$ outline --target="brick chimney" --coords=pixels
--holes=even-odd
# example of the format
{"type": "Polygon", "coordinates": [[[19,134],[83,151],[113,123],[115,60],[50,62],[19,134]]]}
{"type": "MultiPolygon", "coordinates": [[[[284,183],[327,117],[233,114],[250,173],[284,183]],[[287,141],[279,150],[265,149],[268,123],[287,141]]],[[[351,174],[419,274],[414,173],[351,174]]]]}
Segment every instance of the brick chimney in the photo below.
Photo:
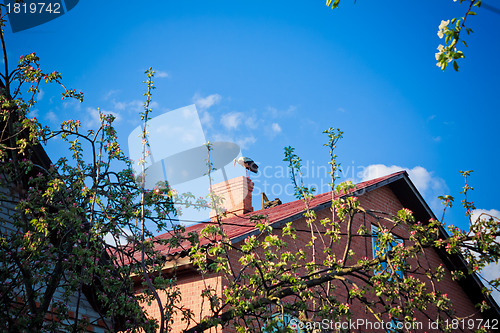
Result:
{"type": "MultiPolygon", "coordinates": [[[[241,176],[216,184],[212,185],[211,190],[222,202],[218,206],[220,212],[227,212],[226,217],[231,217],[235,215],[241,215],[253,211],[252,202],[252,192],[254,184],[248,177],[241,176]]],[[[216,218],[216,211],[212,209],[209,216],[212,220],[216,218]]]]}

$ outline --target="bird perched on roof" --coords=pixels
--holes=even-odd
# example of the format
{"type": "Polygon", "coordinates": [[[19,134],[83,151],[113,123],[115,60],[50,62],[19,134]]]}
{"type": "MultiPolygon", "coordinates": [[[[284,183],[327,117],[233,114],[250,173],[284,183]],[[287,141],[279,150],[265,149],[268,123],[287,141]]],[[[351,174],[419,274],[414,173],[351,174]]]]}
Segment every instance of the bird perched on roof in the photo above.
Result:
{"type": "Polygon", "coordinates": [[[258,169],[258,165],[251,159],[247,157],[240,156],[239,158],[235,159],[234,160],[234,165],[237,163],[245,168],[249,172],[257,173],[258,169]]]}

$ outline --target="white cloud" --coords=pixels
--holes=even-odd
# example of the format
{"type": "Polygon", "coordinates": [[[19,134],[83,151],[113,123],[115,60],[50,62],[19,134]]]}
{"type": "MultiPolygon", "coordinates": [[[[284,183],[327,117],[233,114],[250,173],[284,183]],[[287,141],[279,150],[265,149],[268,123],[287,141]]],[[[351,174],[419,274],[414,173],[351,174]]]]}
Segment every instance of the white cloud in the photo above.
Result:
{"type": "Polygon", "coordinates": [[[213,142],[220,141],[234,142],[236,141],[235,138],[230,136],[226,134],[218,133],[213,133],[215,134],[211,137],[210,141],[215,141],[213,142]]]}
{"type": "Polygon", "coordinates": [[[254,144],[257,140],[253,135],[249,135],[242,137],[234,137],[224,134],[217,133],[213,135],[213,141],[222,141],[233,142],[240,146],[241,149],[245,149],[249,148],[250,145],[254,144]]]}
{"type": "Polygon", "coordinates": [[[41,101],[43,98],[45,94],[45,91],[42,89],[40,89],[38,94],[37,95],[37,101],[41,101]]]}
{"type": "Polygon", "coordinates": [[[433,176],[431,172],[420,166],[417,166],[412,169],[406,169],[409,174],[410,178],[418,189],[422,191],[427,191],[429,188],[438,189],[440,186],[441,179],[433,176]]]}
{"type": "Polygon", "coordinates": [[[204,111],[208,109],[214,105],[219,103],[222,99],[221,95],[217,94],[212,94],[205,97],[202,97],[200,94],[196,93],[193,97],[192,99],[195,104],[200,110],[204,111]]]}
{"type": "Polygon", "coordinates": [[[388,166],[381,164],[373,164],[375,165],[370,165],[362,170],[358,176],[364,181],[380,177],[394,173],[400,171],[405,170],[409,173],[410,178],[415,185],[420,191],[424,192],[431,189],[436,190],[443,189],[445,186],[444,180],[440,178],[433,175],[433,173],[420,166],[417,166],[411,169],[399,166],[394,165],[388,166]]]}
{"type": "Polygon", "coordinates": [[[268,114],[269,114],[274,118],[276,118],[279,114],[279,113],[278,109],[270,106],[267,107],[268,114]]]}
{"type": "MultiPolygon", "coordinates": [[[[101,123],[98,109],[90,107],[86,107],[87,114],[87,118],[85,122],[83,123],[86,128],[93,129],[97,129],[97,127],[99,127],[101,123]]],[[[121,115],[117,112],[101,110],[101,113],[105,115],[111,114],[116,117],[115,118],[115,122],[120,121],[121,119],[121,115]]]]}
{"type": "Polygon", "coordinates": [[[232,113],[228,113],[221,116],[221,120],[220,121],[223,126],[227,129],[230,130],[237,129],[241,123],[243,118],[243,114],[239,112],[230,112],[232,113]]]}
{"type": "MultiPolygon", "coordinates": [[[[472,221],[476,221],[479,217],[482,220],[487,220],[491,217],[495,217],[498,222],[500,219],[500,211],[495,209],[488,210],[482,209],[477,209],[472,212],[472,221]]],[[[482,269],[481,274],[486,280],[492,280],[500,277],[500,262],[498,263],[493,263],[489,265],[482,269]]],[[[493,289],[492,295],[498,303],[500,300],[500,292],[493,289]]],[[[500,241],[500,237],[497,237],[497,241],[500,241]]]]}
{"type": "Polygon", "coordinates": [[[122,111],[131,111],[137,113],[139,113],[143,111],[144,106],[144,102],[140,100],[134,100],[127,102],[125,102],[113,100],[113,109],[122,111]]]}
{"type": "Polygon", "coordinates": [[[56,114],[52,111],[50,111],[45,115],[45,119],[51,122],[52,123],[58,124],[58,118],[56,114]]]}
{"type": "Polygon", "coordinates": [[[203,126],[212,127],[213,122],[213,118],[210,114],[209,112],[202,112],[202,114],[200,118],[200,122],[201,122],[203,126]]]}
{"type": "Polygon", "coordinates": [[[282,130],[279,124],[277,123],[273,123],[272,125],[272,129],[274,133],[280,133],[282,130]]]}
{"type": "Polygon", "coordinates": [[[87,108],[88,121],[85,122],[85,125],[89,128],[96,128],[99,126],[100,122],[100,118],[98,110],[94,108],[88,107],[87,108]]]}
{"type": "Polygon", "coordinates": [[[273,118],[280,118],[286,116],[290,116],[295,113],[295,112],[297,109],[297,107],[293,105],[291,105],[285,110],[278,110],[277,108],[269,106],[267,108],[268,114],[273,118]]]}
{"type": "MultiPolygon", "coordinates": [[[[481,274],[486,280],[490,281],[499,277],[500,277],[500,263],[494,263],[487,266],[482,269],[481,274]]],[[[500,302],[500,292],[494,289],[493,289],[491,294],[497,302],[500,302]]]]}
{"type": "Polygon", "coordinates": [[[257,141],[255,137],[252,135],[250,136],[249,136],[236,140],[236,142],[242,149],[246,149],[251,145],[257,141]]]}
{"type": "Polygon", "coordinates": [[[114,246],[123,246],[128,244],[128,239],[132,238],[133,234],[131,230],[127,228],[125,228],[121,229],[122,233],[115,238],[112,233],[107,233],[104,237],[104,241],[108,244],[114,246]]]}
{"type": "Polygon", "coordinates": [[[208,111],[208,109],[217,104],[221,101],[222,97],[218,94],[213,94],[203,97],[198,93],[193,96],[192,100],[195,104],[198,110],[199,110],[200,120],[203,125],[207,127],[212,127],[213,121],[213,117],[208,111]]]}
{"type": "MultiPolygon", "coordinates": [[[[82,103],[81,102],[77,100],[72,98],[68,98],[63,101],[63,108],[66,109],[70,109],[73,111],[80,111],[82,103]]],[[[51,100],[52,102],[52,97],[51,100]]]]}
{"type": "Polygon", "coordinates": [[[495,209],[488,210],[482,209],[477,209],[472,212],[472,220],[475,221],[476,221],[480,216],[482,221],[483,220],[485,219],[487,220],[491,217],[489,216],[497,217],[495,218],[500,219],[500,211],[495,209]]]}
{"type": "Polygon", "coordinates": [[[285,114],[288,114],[289,115],[294,113],[297,109],[297,107],[293,105],[290,105],[286,111],[285,110],[285,114]]]}
{"type": "Polygon", "coordinates": [[[32,117],[36,118],[39,117],[40,112],[39,111],[38,109],[33,109],[29,111],[29,116],[32,117]]]}
{"type": "Polygon", "coordinates": [[[373,164],[375,165],[370,165],[366,167],[361,171],[359,175],[361,179],[361,181],[364,181],[380,177],[396,172],[404,170],[404,168],[398,166],[392,165],[394,166],[388,166],[381,164],[373,164]]]}
{"type": "MultiPolygon", "coordinates": [[[[162,126],[154,127],[154,134],[160,135],[164,138],[168,138],[164,135],[168,132],[168,137],[170,142],[174,142],[177,144],[183,143],[182,144],[187,147],[186,145],[192,146],[198,144],[200,140],[200,137],[195,128],[191,128],[182,126],[160,125],[162,126]]],[[[153,132],[153,128],[151,128],[151,132],[153,132]]]]}
{"type": "Polygon", "coordinates": [[[105,94],[103,98],[105,99],[103,100],[107,100],[113,96],[120,92],[120,90],[116,89],[112,89],[110,90],[105,94]]]}
{"type": "Polygon", "coordinates": [[[149,105],[149,108],[153,110],[154,112],[154,110],[159,108],[160,107],[158,102],[154,101],[151,101],[149,105]]]}
{"type": "Polygon", "coordinates": [[[159,78],[166,78],[170,75],[167,72],[163,71],[155,71],[155,76],[159,78]]]}
{"type": "Polygon", "coordinates": [[[444,180],[431,172],[420,166],[417,166],[411,169],[395,165],[389,166],[381,164],[373,164],[375,165],[370,165],[364,168],[358,173],[358,177],[363,181],[380,177],[403,170],[407,171],[411,180],[425,199],[433,211],[437,212],[441,211],[443,207],[440,200],[436,197],[449,193],[449,190],[444,180]]]}
{"type": "Polygon", "coordinates": [[[245,124],[248,128],[253,129],[257,129],[259,125],[259,122],[255,116],[248,116],[245,120],[245,124]]]}

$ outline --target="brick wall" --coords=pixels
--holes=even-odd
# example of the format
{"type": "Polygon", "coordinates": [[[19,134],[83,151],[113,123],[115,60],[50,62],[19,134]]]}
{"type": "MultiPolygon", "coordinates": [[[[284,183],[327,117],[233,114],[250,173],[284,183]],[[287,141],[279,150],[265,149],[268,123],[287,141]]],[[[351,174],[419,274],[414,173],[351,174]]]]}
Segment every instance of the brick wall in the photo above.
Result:
{"type": "MultiPolygon", "coordinates": [[[[228,281],[223,277],[213,276],[203,281],[199,274],[192,273],[179,279],[179,289],[182,295],[182,300],[181,304],[194,310],[198,319],[210,314],[206,304],[200,304],[200,292],[206,285],[210,285],[220,291],[228,281]]],[[[436,289],[448,294],[448,297],[452,300],[456,316],[463,317],[476,313],[471,318],[481,318],[474,306],[457,282],[452,281],[447,270],[447,275],[444,280],[435,285],[436,289]]],[[[385,186],[364,194],[358,197],[363,208],[386,212],[394,214],[403,207],[401,203],[388,186],[385,186]]],[[[304,218],[300,218],[293,222],[293,227],[298,230],[296,240],[284,238],[288,245],[286,250],[293,252],[303,248],[311,259],[311,248],[306,246],[310,239],[309,229],[304,218]]],[[[392,230],[394,234],[402,238],[409,238],[409,233],[403,225],[393,227],[388,221],[378,220],[368,214],[359,214],[354,218],[353,233],[363,224],[367,230],[371,230],[371,225],[378,223],[392,230]]],[[[363,257],[372,258],[372,241],[370,237],[355,236],[352,240],[352,247],[357,254],[348,263],[353,263],[363,257]]],[[[353,314],[353,320],[366,320],[373,323],[377,321],[370,312],[360,301],[353,301],[349,304],[353,314]]],[[[443,263],[435,249],[427,249],[424,256],[419,257],[420,264],[425,268],[438,266],[443,263]]],[[[341,282],[333,282],[331,287],[335,287],[338,299],[347,300],[348,291],[341,282]]],[[[416,319],[424,325],[422,329],[428,332],[439,332],[429,327],[429,320],[425,314],[419,314],[416,319]]],[[[341,258],[346,241],[345,237],[334,245],[334,251],[339,259],[341,258]]],[[[238,261],[239,255],[232,251],[229,255],[231,261],[236,269],[242,269],[238,261]]],[[[316,239],[317,250],[316,254],[317,262],[321,262],[324,256],[321,250],[321,239],[316,239]]],[[[329,208],[317,212],[318,222],[323,218],[332,216],[329,208]]],[[[352,332],[384,332],[373,328],[359,327],[352,332]]],[[[179,332],[186,326],[177,319],[173,327],[173,332],[179,332]]],[[[157,310],[153,307],[146,307],[146,312],[150,315],[158,317],[157,310]]],[[[230,333],[236,332],[230,324],[221,331],[230,333]]],[[[431,315],[436,312],[434,308],[430,307],[425,311],[431,315]]],[[[361,286],[363,282],[354,278],[353,281],[361,286]]],[[[318,229],[321,233],[326,230],[318,224],[318,229]]],[[[286,302],[293,302],[292,298],[282,300],[286,302]]],[[[313,314],[311,318],[320,321],[322,318],[315,318],[313,314]]],[[[343,226],[342,232],[346,233],[346,226],[343,226]]],[[[417,271],[412,274],[420,274],[424,271],[417,271]]],[[[404,245],[411,245],[406,240],[404,245]]],[[[280,229],[275,232],[281,234],[280,229]]],[[[432,288],[429,282],[427,287],[432,288]]],[[[387,322],[390,318],[384,318],[387,322]]],[[[246,282],[242,281],[242,286],[246,282]]]]}
{"type": "MultiPolygon", "coordinates": [[[[177,281],[176,285],[182,297],[182,302],[175,304],[180,307],[184,307],[192,310],[194,322],[198,322],[202,319],[212,314],[208,300],[201,297],[201,292],[208,288],[215,289],[219,296],[222,291],[221,277],[214,274],[204,276],[193,270],[183,273],[177,276],[177,281]]],[[[168,325],[174,333],[181,332],[188,327],[186,321],[183,320],[181,313],[178,310],[174,317],[174,323],[168,325]]],[[[141,304],[148,317],[153,318],[160,322],[161,317],[158,305],[155,301],[149,305],[145,303],[141,304]]],[[[165,292],[159,292],[163,305],[167,302],[165,292]]],[[[205,332],[214,333],[221,332],[220,328],[214,328],[205,332]]]]}

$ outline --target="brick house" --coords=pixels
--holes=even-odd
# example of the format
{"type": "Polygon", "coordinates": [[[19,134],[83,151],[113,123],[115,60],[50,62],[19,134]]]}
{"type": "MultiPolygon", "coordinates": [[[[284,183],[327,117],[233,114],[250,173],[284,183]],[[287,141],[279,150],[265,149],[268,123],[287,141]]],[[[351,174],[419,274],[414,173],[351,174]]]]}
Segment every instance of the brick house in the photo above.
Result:
{"type": "MultiPolygon", "coordinates": [[[[240,247],[246,239],[252,236],[258,237],[262,234],[248,218],[253,215],[265,215],[274,230],[278,230],[291,221],[298,234],[297,240],[286,239],[290,251],[301,249],[307,250],[306,244],[309,240],[308,227],[303,216],[304,203],[299,200],[256,211],[253,210],[251,195],[253,184],[247,177],[239,177],[214,186],[213,190],[224,198],[225,206],[228,213],[223,222],[225,231],[234,247],[240,247]]],[[[500,320],[500,309],[493,298],[484,296],[481,291],[484,286],[475,274],[468,275],[465,261],[460,255],[448,253],[439,249],[427,248],[421,265],[425,268],[444,266],[446,273],[445,278],[436,285],[436,289],[448,295],[453,304],[455,318],[483,319],[500,320]],[[450,270],[463,270],[467,277],[457,281],[451,279],[450,270]],[[474,305],[484,301],[491,307],[481,314],[474,305]]],[[[352,194],[358,197],[362,207],[368,210],[386,212],[394,214],[402,208],[407,208],[413,211],[416,221],[428,221],[435,216],[421,196],[405,172],[401,171],[390,175],[357,184],[356,191],[352,194]]],[[[187,241],[176,247],[158,246],[157,249],[163,251],[166,259],[164,275],[175,275],[182,300],[179,305],[192,309],[196,320],[212,315],[207,302],[201,302],[200,291],[211,286],[220,296],[227,282],[223,276],[215,274],[202,276],[193,265],[188,257],[189,245],[187,241]]],[[[310,202],[310,208],[316,212],[318,220],[331,216],[331,208],[332,193],[317,194],[310,202]]],[[[362,257],[373,258],[374,244],[371,237],[352,237],[352,248],[356,249],[356,258],[351,258],[352,264],[362,257]]],[[[369,214],[358,214],[354,221],[354,231],[361,225],[365,225],[365,230],[374,230],[374,226],[378,223],[389,228],[388,222],[377,218],[369,214]]],[[[375,321],[367,306],[355,300],[349,304],[355,320],[375,321]]],[[[398,225],[390,231],[403,242],[408,242],[409,234],[404,225],[398,225]]],[[[171,327],[173,332],[180,332],[187,328],[186,323],[178,316],[171,327]]],[[[365,326],[350,327],[351,332],[382,332],[387,330],[377,329],[365,326]]],[[[417,317],[417,321],[429,325],[431,320],[425,314],[432,314],[433,310],[430,306],[426,311],[417,317]]],[[[206,332],[237,332],[231,324],[224,327],[211,328],[206,332]]],[[[158,308],[154,304],[145,306],[146,313],[159,319],[158,308]]],[[[186,232],[199,232],[207,223],[201,223],[186,228],[186,232]]],[[[235,253],[229,253],[229,258],[238,269],[242,268],[235,253]]],[[[424,326],[415,331],[439,332],[433,326],[424,326]]],[[[339,287],[337,296],[347,298],[347,291],[339,287]]],[[[161,239],[169,239],[171,235],[167,233],[157,237],[161,239]]],[[[200,239],[202,245],[209,243],[206,239],[200,239]]],[[[342,240],[337,246],[343,248],[342,240]]],[[[446,235],[446,230],[441,230],[442,235],[446,235]]],[[[466,326],[463,331],[469,331],[466,326]]]]}

